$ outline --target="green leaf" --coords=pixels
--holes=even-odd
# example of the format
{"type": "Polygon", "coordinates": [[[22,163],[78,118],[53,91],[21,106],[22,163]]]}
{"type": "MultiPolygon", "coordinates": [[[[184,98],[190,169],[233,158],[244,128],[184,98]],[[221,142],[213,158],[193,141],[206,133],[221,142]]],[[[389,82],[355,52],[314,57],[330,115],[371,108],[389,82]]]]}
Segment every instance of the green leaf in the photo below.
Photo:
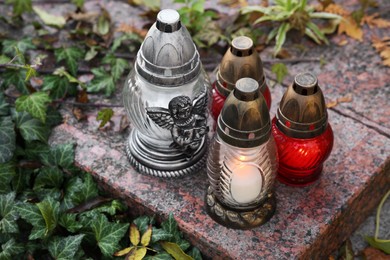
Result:
{"type": "Polygon", "coordinates": [[[202,256],[201,253],[198,248],[194,247],[192,249],[187,252],[187,254],[191,257],[196,260],[202,260],[202,256]]]}
{"type": "Polygon", "coordinates": [[[55,167],[50,167],[46,166],[41,168],[40,171],[35,180],[34,186],[34,190],[41,188],[54,188],[52,187],[60,188],[62,185],[64,177],[62,172],[59,168],[55,167]]]}
{"type": "Polygon", "coordinates": [[[141,216],[132,221],[138,228],[140,231],[142,233],[146,232],[147,229],[151,221],[150,217],[146,216],[141,216]]]}
{"type": "Polygon", "coordinates": [[[78,214],[74,214],[66,213],[65,214],[61,214],[58,224],[65,228],[70,232],[74,233],[79,231],[79,230],[83,228],[83,225],[76,219],[77,215],[78,214]]]}
{"type": "Polygon", "coordinates": [[[76,90],[77,85],[70,83],[68,79],[65,77],[57,75],[49,75],[44,77],[43,85],[42,90],[45,91],[49,91],[50,93],[50,97],[53,99],[60,99],[65,97],[68,93],[73,94],[77,93],[77,88],[76,90]]]}
{"type": "Polygon", "coordinates": [[[2,55],[1,53],[0,58],[0,64],[4,64],[8,63],[11,59],[5,55],[2,55]]]}
{"type": "Polygon", "coordinates": [[[72,75],[76,77],[77,73],[78,62],[84,58],[84,51],[81,49],[77,47],[69,47],[67,48],[59,48],[55,50],[56,61],[59,62],[64,60],[67,66],[67,67],[72,75]]]}
{"type": "Polygon", "coordinates": [[[10,162],[4,164],[2,163],[0,163],[0,193],[6,193],[10,191],[11,187],[10,188],[10,183],[13,178],[15,175],[15,168],[14,163],[10,162]]]}
{"type": "Polygon", "coordinates": [[[89,61],[93,59],[98,53],[98,51],[97,51],[95,46],[92,46],[87,52],[85,55],[84,59],[85,61],[89,61]]]}
{"type": "Polygon", "coordinates": [[[135,246],[137,246],[140,242],[140,232],[137,227],[133,222],[130,226],[130,230],[129,235],[131,244],[135,246]]]}
{"type": "Polygon", "coordinates": [[[10,192],[10,193],[2,195],[0,195],[0,214],[1,218],[0,223],[0,232],[3,233],[18,233],[19,231],[16,221],[18,219],[18,215],[17,212],[14,207],[15,201],[15,194],[14,192],[10,192]]]}
{"type": "Polygon", "coordinates": [[[313,32],[317,37],[319,39],[325,43],[325,44],[329,44],[329,42],[325,36],[318,27],[314,23],[310,22],[308,22],[307,25],[308,28],[313,31],[313,32]]]}
{"type": "Polygon", "coordinates": [[[113,110],[109,108],[104,108],[106,109],[101,109],[98,113],[96,120],[102,120],[102,121],[99,126],[100,128],[105,126],[106,123],[109,122],[112,117],[114,113],[114,111],[113,110]]]}
{"type": "Polygon", "coordinates": [[[143,260],[171,260],[173,259],[168,253],[162,252],[164,253],[159,253],[155,255],[151,256],[150,255],[146,256],[143,260]]]}
{"type": "Polygon", "coordinates": [[[59,214],[59,207],[60,203],[51,198],[48,198],[48,199],[38,203],[36,205],[39,209],[43,218],[44,218],[45,224],[46,225],[45,236],[46,236],[52,233],[52,232],[55,228],[57,226],[59,214]]]}
{"type": "Polygon", "coordinates": [[[102,62],[104,63],[102,64],[110,64],[111,68],[111,74],[114,79],[114,81],[118,80],[121,77],[125,70],[129,68],[128,60],[127,62],[126,60],[121,58],[117,58],[113,55],[111,54],[107,54],[104,58],[102,62]]]}
{"type": "MultiPolygon", "coordinates": [[[[103,36],[109,33],[110,27],[110,20],[109,16],[105,15],[100,15],[96,24],[93,25],[95,25],[94,30],[96,33],[103,36]]],[[[108,14],[104,9],[103,14],[107,13],[108,14]]]]}
{"type": "Polygon", "coordinates": [[[17,111],[25,111],[31,114],[32,116],[41,120],[41,122],[45,123],[46,119],[46,112],[48,103],[52,101],[51,100],[47,93],[43,92],[36,92],[32,94],[19,97],[15,102],[15,106],[17,111]]]}
{"type": "MultiPolygon", "coordinates": [[[[65,69],[64,67],[58,67],[53,73],[53,75],[57,75],[62,77],[66,77],[68,79],[69,83],[74,83],[79,85],[83,88],[85,88],[85,83],[82,82],[73,76],[68,73],[65,69]]],[[[72,94],[75,94],[77,90],[76,88],[72,94]]]]}
{"type": "Polygon", "coordinates": [[[110,223],[105,216],[101,214],[91,225],[95,238],[100,249],[104,256],[111,256],[114,252],[118,250],[118,243],[124,236],[130,224],[114,223],[110,223]]]}
{"type": "Polygon", "coordinates": [[[33,225],[33,228],[29,237],[30,240],[38,239],[42,239],[45,237],[46,231],[46,224],[44,219],[39,209],[36,205],[28,203],[20,203],[15,206],[21,218],[22,218],[32,225],[33,225]]]}
{"type": "Polygon", "coordinates": [[[76,193],[76,197],[74,198],[74,202],[76,202],[78,204],[82,203],[88,200],[97,196],[98,196],[98,189],[97,184],[93,179],[92,175],[88,173],[85,173],[83,177],[83,186],[82,186],[80,191],[76,193]]]}
{"type": "Polygon", "coordinates": [[[28,50],[36,49],[36,46],[32,43],[32,39],[30,38],[24,38],[20,40],[4,40],[2,44],[3,46],[2,53],[10,56],[13,57],[17,55],[17,50],[18,50],[23,54],[28,50]]]}
{"type": "Polygon", "coordinates": [[[18,193],[21,193],[27,189],[29,189],[26,187],[29,187],[29,183],[31,176],[31,170],[26,169],[22,169],[18,168],[19,169],[16,169],[15,175],[13,178],[11,183],[12,187],[13,190],[18,193]]]}
{"type": "Polygon", "coordinates": [[[37,73],[35,69],[36,68],[34,68],[30,65],[25,65],[26,71],[27,69],[25,81],[29,81],[31,77],[35,77],[37,73]]]}
{"type": "Polygon", "coordinates": [[[183,239],[179,239],[178,241],[175,241],[178,246],[184,251],[186,251],[191,246],[189,242],[183,239]]]}
{"type": "Polygon", "coordinates": [[[176,241],[179,240],[180,240],[180,233],[178,229],[176,220],[174,218],[172,213],[170,213],[168,219],[161,224],[162,228],[167,232],[173,236],[176,241]]]}
{"type": "Polygon", "coordinates": [[[73,166],[74,160],[74,145],[73,143],[70,143],[66,144],[62,144],[50,147],[50,152],[47,154],[43,154],[41,158],[43,164],[48,165],[55,166],[59,166],[63,168],[69,168],[73,166]]]}
{"type": "Polygon", "coordinates": [[[79,234],[79,235],[63,237],[56,237],[52,240],[49,242],[48,249],[52,257],[57,260],[73,260],[76,252],[79,250],[82,240],[85,235],[83,234],[79,234]]]}
{"type": "Polygon", "coordinates": [[[26,77],[26,70],[22,69],[18,70],[12,69],[6,69],[6,70],[2,75],[3,81],[1,86],[4,88],[7,88],[13,85],[14,86],[23,94],[29,94],[29,91],[27,87],[25,79],[26,77]]]}
{"type": "Polygon", "coordinates": [[[390,254],[390,241],[386,242],[380,242],[375,239],[375,237],[365,236],[364,237],[364,238],[370,245],[371,246],[380,250],[387,254],[390,254]]]}
{"type": "Polygon", "coordinates": [[[46,124],[48,127],[52,127],[56,126],[61,123],[62,123],[63,119],[62,115],[61,114],[58,110],[51,106],[49,106],[47,112],[46,124]]]}
{"type": "Polygon", "coordinates": [[[20,259],[22,258],[17,258],[16,256],[24,252],[24,246],[21,244],[16,243],[15,239],[13,238],[12,238],[5,243],[1,245],[2,250],[0,253],[0,259],[5,260],[20,259]]]}
{"type": "Polygon", "coordinates": [[[34,11],[46,25],[53,26],[60,28],[62,28],[66,23],[66,22],[65,18],[59,15],[53,15],[40,8],[36,6],[34,6],[33,9],[34,11]]]}
{"type": "Polygon", "coordinates": [[[182,249],[175,243],[168,242],[164,241],[160,242],[165,251],[166,251],[171,255],[177,260],[192,260],[194,259],[190,256],[184,253],[182,249]]]}
{"type": "Polygon", "coordinates": [[[6,117],[0,117],[0,163],[4,163],[8,161],[12,158],[16,147],[15,140],[16,137],[14,128],[14,124],[11,119],[12,118],[8,116],[6,117]]]}
{"type": "Polygon", "coordinates": [[[9,114],[9,105],[6,101],[4,96],[1,92],[0,94],[0,116],[5,116],[9,114]]]}
{"type": "Polygon", "coordinates": [[[84,0],[72,0],[73,5],[74,4],[79,8],[83,7],[84,4],[84,0]]]}
{"type": "Polygon", "coordinates": [[[271,70],[276,75],[277,81],[279,84],[282,83],[285,76],[288,75],[288,70],[284,63],[276,63],[272,65],[271,70]]]}
{"type": "Polygon", "coordinates": [[[95,92],[104,91],[105,95],[109,96],[114,92],[115,88],[115,81],[113,77],[102,69],[92,69],[92,71],[95,76],[95,77],[89,85],[87,85],[87,90],[91,92],[95,92]]]}
{"type": "Polygon", "coordinates": [[[35,118],[34,118],[29,114],[26,112],[14,112],[13,114],[13,118],[15,122],[16,127],[19,129],[20,133],[25,140],[28,141],[35,141],[35,140],[44,142],[46,143],[48,139],[50,132],[49,128],[39,120],[35,118]]]}
{"type": "Polygon", "coordinates": [[[287,32],[291,29],[289,28],[291,28],[289,23],[284,22],[284,23],[281,24],[278,30],[276,37],[276,42],[274,50],[274,54],[276,55],[281,49],[281,48],[285,41],[287,32]]]}
{"type": "Polygon", "coordinates": [[[173,238],[173,235],[163,229],[158,229],[160,228],[153,227],[152,236],[152,244],[156,242],[162,240],[164,240],[171,241],[169,240],[173,238]]]}

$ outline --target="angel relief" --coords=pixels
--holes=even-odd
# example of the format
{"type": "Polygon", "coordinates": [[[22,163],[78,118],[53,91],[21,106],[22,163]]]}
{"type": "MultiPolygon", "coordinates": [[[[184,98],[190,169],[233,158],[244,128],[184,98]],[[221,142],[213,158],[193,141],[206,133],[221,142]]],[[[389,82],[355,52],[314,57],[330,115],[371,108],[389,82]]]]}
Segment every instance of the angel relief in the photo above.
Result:
{"type": "Polygon", "coordinates": [[[170,130],[173,141],[171,146],[179,149],[185,153],[188,157],[192,157],[193,153],[197,150],[202,143],[203,138],[209,129],[207,125],[206,111],[207,107],[207,92],[203,91],[199,95],[195,97],[193,101],[187,96],[179,96],[175,97],[169,102],[168,109],[160,107],[150,107],[146,108],[147,114],[159,127],[170,130]]]}

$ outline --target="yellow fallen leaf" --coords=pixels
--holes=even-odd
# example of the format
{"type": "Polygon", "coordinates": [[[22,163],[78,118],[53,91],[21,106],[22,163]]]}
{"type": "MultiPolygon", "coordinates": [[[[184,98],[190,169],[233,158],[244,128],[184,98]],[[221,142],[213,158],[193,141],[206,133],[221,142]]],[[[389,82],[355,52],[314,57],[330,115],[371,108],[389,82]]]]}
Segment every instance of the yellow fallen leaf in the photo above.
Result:
{"type": "Polygon", "coordinates": [[[363,25],[365,23],[371,28],[376,28],[374,27],[381,28],[386,28],[390,27],[390,21],[380,18],[378,13],[376,13],[372,15],[364,15],[361,21],[361,25],[363,25]]]}
{"type": "Polygon", "coordinates": [[[61,28],[66,24],[66,20],[63,16],[57,15],[53,15],[40,8],[36,6],[32,6],[34,11],[41,19],[46,25],[53,26],[61,28]]]}
{"type": "Polygon", "coordinates": [[[382,39],[379,38],[375,36],[373,36],[371,40],[372,41],[372,45],[380,55],[383,60],[383,65],[390,67],[390,37],[385,37],[382,39]]]}

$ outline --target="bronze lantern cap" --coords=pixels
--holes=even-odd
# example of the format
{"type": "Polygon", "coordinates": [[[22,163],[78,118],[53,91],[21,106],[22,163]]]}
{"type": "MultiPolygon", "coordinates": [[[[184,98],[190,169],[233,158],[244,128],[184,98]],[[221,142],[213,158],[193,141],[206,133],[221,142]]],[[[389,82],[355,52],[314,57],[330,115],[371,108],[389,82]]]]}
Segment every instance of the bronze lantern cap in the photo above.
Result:
{"type": "Polygon", "coordinates": [[[216,76],[217,80],[216,87],[221,94],[225,96],[228,96],[235,86],[236,81],[241,78],[247,77],[255,79],[258,83],[260,87],[260,91],[263,91],[266,86],[262,62],[257,52],[254,47],[253,42],[249,37],[243,36],[234,38],[230,47],[225,54],[222,60],[216,76]]]}
{"type": "Polygon", "coordinates": [[[264,97],[259,94],[259,86],[257,81],[251,78],[242,78],[237,81],[235,88],[226,100],[218,120],[217,132],[221,139],[230,145],[242,148],[249,148],[261,145],[269,139],[271,132],[271,126],[269,112],[264,97]]]}
{"type": "Polygon", "coordinates": [[[282,132],[290,137],[306,139],[315,137],[321,134],[326,130],[327,124],[327,114],[325,102],[323,94],[318,84],[317,78],[312,74],[308,72],[295,75],[294,83],[290,85],[283,96],[276,114],[277,120],[277,125],[282,132]]]}

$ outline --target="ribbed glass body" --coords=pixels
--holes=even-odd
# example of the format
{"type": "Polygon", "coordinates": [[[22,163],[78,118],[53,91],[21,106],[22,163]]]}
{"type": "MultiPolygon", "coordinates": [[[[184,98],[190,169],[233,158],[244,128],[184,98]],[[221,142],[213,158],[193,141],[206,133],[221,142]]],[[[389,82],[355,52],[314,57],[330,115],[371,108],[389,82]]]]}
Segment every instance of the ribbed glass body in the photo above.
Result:
{"type": "Polygon", "coordinates": [[[316,181],[320,176],[323,168],[323,164],[330,154],[333,146],[333,132],[329,123],[327,127],[323,133],[313,138],[306,139],[302,139],[290,137],[280,131],[276,124],[276,118],[274,118],[272,122],[272,132],[278,149],[279,161],[279,165],[277,179],[288,185],[295,186],[306,186],[316,181]]]}
{"type": "MultiPolygon", "coordinates": [[[[178,96],[187,96],[194,103],[196,102],[195,98],[205,91],[207,94],[206,102],[210,99],[211,93],[210,85],[208,77],[202,68],[201,72],[196,79],[184,85],[174,86],[160,86],[149,83],[142,77],[136,73],[136,69],[133,70],[128,77],[124,87],[123,94],[124,105],[126,109],[133,129],[138,132],[138,136],[142,139],[146,139],[148,143],[154,143],[158,146],[161,146],[161,142],[166,142],[168,148],[170,143],[172,143],[172,134],[170,130],[165,127],[160,126],[151,120],[145,108],[154,107],[168,109],[170,100],[178,96]]],[[[206,118],[209,110],[208,104],[201,104],[207,107],[205,116],[206,118]]],[[[189,112],[195,114],[193,110],[189,112]]]]}
{"type": "Polygon", "coordinates": [[[215,197],[224,205],[236,209],[246,210],[256,208],[266,199],[267,195],[271,190],[275,180],[278,163],[277,149],[272,135],[267,142],[257,147],[251,148],[241,148],[232,146],[223,141],[217,134],[214,138],[209,150],[207,165],[207,172],[210,186],[214,191],[215,197]]]}
{"type": "MultiPolygon", "coordinates": [[[[212,98],[212,105],[211,109],[212,115],[216,121],[218,117],[222,108],[227,97],[220,93],[216,87],[215,88],[216,83],[215,81],[213,85],[212,98]]],[[[272,100],[270,91],[267,85],[262,93],[266,101],[268,109],[270,109],[272,100]]]]}

